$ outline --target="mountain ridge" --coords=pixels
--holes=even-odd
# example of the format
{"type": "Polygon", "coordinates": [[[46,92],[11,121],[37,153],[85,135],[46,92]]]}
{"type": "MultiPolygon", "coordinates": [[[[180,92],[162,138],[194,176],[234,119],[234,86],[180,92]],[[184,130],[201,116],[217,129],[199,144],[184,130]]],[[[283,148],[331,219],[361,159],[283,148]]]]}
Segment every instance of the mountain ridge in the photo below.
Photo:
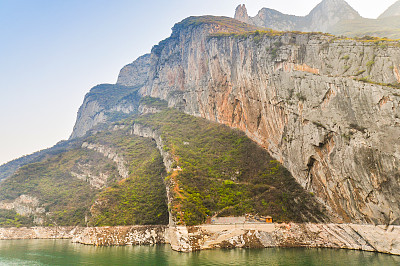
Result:
{"type": "Polygon", "coordinates": [[[379,19],[385,18],[388,17],[396,16],[400,16],[400,1],[396,1],[396,2],[386,9],[378,18],[379,19]]]}
{"type": "Polygon", "coordinates": [[[262,8],[255,17],[249,17],[245,5],[239,5],[236,9],[234,18],[241,21],[254,25],[281,31],[286,31],[323,32],[329,32],[332,26],[341,20],[349,19],[362,18],[345,0],[324,0],[311,10],[309,14],[305,16],[297,16],[284,14],[276,10],[267,8],[262,8]]]}
{"type": "MultiPolygon", "coordinates": [[[[208,226],[184,227],[204,223],[210,216],[271,215],[279,223],[270,226],[280,235],[290,240],[282,243],[299,246],[305,231],[314,241],[311,246],[352,247],[398,253],[398,226],[400,222],[399,129],[400,119],[400,50],[398,42],[376,38],[353,39],[318,33],[280,32],[252,26],[230,18],[205,16],[188,18],[177,24],[170,37],[154,46],[151,53],[124,67],[121,71],[116,84],[97,85],[86,95],[77,117],[75,142],[71,149],[24,166],[0,183],[0,223],[4,226],[21,226],[26,224],[115,226],[136,223],[169,224],[179,250],[195,250],[205,246],[199,240],[212,235],[202,229],[208,226]],[[373,249],[376,244],[368,245],[360,244],[364,230],[374,233],[373,239],[385,230],[392,236],[390,243],[379,240],[389,247],[373,249]],[[343,245],[323,237],[333,229],[335,233],[344,231],[354,245],[343,245]],[[123,106],[131,106],[132,112],[125,113],[123,106]],[[326,222],[317,226],[306,222],[326,222]],[[299,221],[299,226],[288,222],[299,221]],[[104,119],[97,119],[101,112],[104,119]]],[[[102,235],[96,235],[103,227],[88,230],[92,237],[87,243],[101,243],[102,235]]],[[[241,235],[235,240],[223,241],[219,247],[240,246],[241,235]]],[[[258,239],[269,239],[268,235],[249,242],[249,247],[260,247],[258,239]]],[[[253,228],[245,232],[254,231],[254,235],[267,235],[253,228]]],[[[112,227],[111,231],[120,232],[120,227],[112,227]]],[[[119,239],[111,232],[108,239],[119,239]]]]}
{"type": "Polygon", "coordinates": [[[240,5],[236,8],[234,18],[253,25],[281,31],[324,32],[339,35],[345,35],[351,37],[361,37],[365,35],[380,37],[388,37],[394,39],[400,39],[400,27],[395,21],[395,17],[400,15],[400,1],[398,1],[391,6],[381,15],[376,19],[368,19],[364,18],[344,0],[324,0],[314,7],[307,16],[297,16],[285,14],[273,9],[266,8],[262,8],[255,17],[250,17],[244,4],[240,5]]]}

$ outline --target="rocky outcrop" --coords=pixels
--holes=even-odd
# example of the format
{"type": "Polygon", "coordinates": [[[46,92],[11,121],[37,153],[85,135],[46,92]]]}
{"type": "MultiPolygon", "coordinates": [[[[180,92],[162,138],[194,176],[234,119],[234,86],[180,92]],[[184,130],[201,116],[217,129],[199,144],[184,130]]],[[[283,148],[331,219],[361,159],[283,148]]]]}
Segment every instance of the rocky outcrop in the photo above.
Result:
{"type": "Polygon", "coordinates": [[[45,208],[41,205],[38,198],[23,194],[19,196],[19,197],[12,201],[0,201],[0,209],[9,210],[13,210],[18,214],[22,216],[28,216],[33,215],[35,223],[40,225],[43,224],[43,217],[42,217],[45,212],[45,208]]]}
{"type": "MultiPolygon", "coordinates": [[[[72,133],[70,139],[82,137],[90,130],[98,125],[113,120],[116,115],[118,121],[123,115],[130,115],[136,113],[139,103],[140,97],[137,92],[141,85],[133,86],[128,86],[107,84],[103,84],[95,87],[86,95],[83,103],[79,109],[76,122],[72,133]]],[[[137,75],[135,79],[139,79],[143,78],[139,73],[133,72],[137,75]]],[[[133,73],[127,72],[121,72],[128,75],[133,73]]]]}
{"type": "Polygon", "coordinates": [[[167,172],[171,172],[173,170],[172,166],[174,162],[174,160],[171,154],[164,149],[165,145],[160,133],[159,132],[148,127],[142,125],[138,123],[135,123],[132,128],[131,133],[131,134],[147,138],[149,138],[153,139],[156,143],[158,149],[163,159],[164,165],[167,171],[167,172]]]}
{"type": "Polygon", "coordinates": [[[357,19],[362,17],[345,1],[343,0],[324,0],[315,7],[308,15],[304,17],[284,14],[275,10],[267,8],[262,8],[255,17],[249,17],[245,5],[239,5],[236,9],[234,18],[236,19],[256,26],[269,28],[281,31],[290,31],[321,32],[331,32],[335,25],[340,21],[357,19]]]}
{"type": "MultiPolygon", "coordinates": [[[[166,171],[169,173],[178,170],[173,168],[174,163],[175,161],[173,157],[164,147],[166,147],[164,141],[161,136],[161,135],[158,131],[140,124],[136,123],[132,126],[131,134],[147,138],[153,139],[156,143],[158,149],[163,159],[163,161],[166,171]]],[[[173,200],[172,189],[175,185],[175,181],[172,177],[167,180],[163,180],[166,187],[167,197],[168,203],[169,209],[168,207],[169,219],[169,225],[172,226],[176,223],[170,209],[172,205],[173,200]]]]}
{"type": "Polygon", "coordinates": [[[71,171],[70,174],[75,177],[81,180],[88,182],[91,186],[92,187],[96,189],[101,189],[105,187],[110,176],[104,173],[99,173],[97,174],[92,172],[87,165],[80,165],[79,168],[79,173],[77,172],[71,171]]]}
{"type": "MultiPolygon", "coordinates": [[[[119,155],[111,148],[103,145],[92,143],[83,142],[82,144],[82,148],[87,148],[85,149],[93,150],[100,153],[105,157],[110,159],[116,163],[119,175],[123,178],[128,178],[129,174],[129,170],[128,169],[127,164],[123,157],[119,155]]],[[[105,178],[99,178],[102,180],[105,178]]],[[[103,186],[106,183],[104,182],[103,186]]],[[[101,182],[99,182],[100,186],[101,182]]]]}
{"type": "Polygon", "coordinates": [[[167,100],[169,105],[180,108],[189,114],[199,116],[243,130],[251,138],[267,149],[276,158],[284,164],[303,187],[314,194],[326,208],[336,214],[332,221],[343,222],[385,224],[400,224],[399,170],[400,150],[398,138],[400,134],[400,95],[397,89],[383,84],[397,84],[396,70],[400,64],[400,49],[392,44],[379,45],[375,43],[336,39],[332,36],[295,33],[245,35],[237,37],[222,35],[210,35],[207,31],[212,26],[200,24],[176,28],[171,38],[164,41],[151,55],[151,65],[148,82],[141,90],[142,94],[167,100]]]}
{"type": "Polygon", "coordinates": [[[217,248],[231,248],[235,247],[248,248],[281,247],[299,247],[322,248],[338,248],[371,251],[393,254],[400,254],[400,226],[381,226],[365,225],[343,224],[291,224],[246,224],[224,225],[207,225],[191,227],[180,227],[170,228],[170,242],[172,249],[183,252],[217,248]]]}
{"type": "Polygon", "coordinates": [[[219,248],[255,248],[280,247],[338,248],[371,251],[400,255],[400,226],[381,226],[346,224],[268,224],[247,223],[243,224],[205,225],[191,227],[179,226],[127,226],[105,227],[43,227],[21,228],[0,228],[0,240],[13,239],[72,239],[72,242],[90,245],[105,246],[138,245],[169,244],[174,251],[187,252],[219,248]]]}
{"type": "Polygon", "coordinates": [[[142,115],[147,114],[153,114],[161,112],[161,110],[156,107],[152,106],[144,105],[140,104],[138,109],[140,114],[142,115]]]}
{"type": "Polygon", "coordinates": [[[96,125],[100,123],[105,123],[106,119],[104,112],[101,112],[102,108],[100,106],[98,102],[92,102],[85,100],[80,108],[75,126],[72,134],[70,138],[72,139],[75,138],[84,136],[88,130],[92,129],[96,125]]]}
{"type": "Polygon", "coordinates": [[[161,226],[128,226],[106,227],[88,227],[83,229],[80,233],[73,236],[72,238],[72,242],[91,245],[102,246],[110,246],[133,245],[142,245],[163,244],[167,243],[167,237],[166,233],[168,227],[160,225],[161,226]]]}
{"type": "Polygon", "coordinates": [[[147,80],[147,74],[149,70],[150,66],[150,54],[146,54],[138,58],[133,62],[129,64],[122,68],[118,77],[117,84],[123,85],[126,86],[142,86],[147,80]]]}

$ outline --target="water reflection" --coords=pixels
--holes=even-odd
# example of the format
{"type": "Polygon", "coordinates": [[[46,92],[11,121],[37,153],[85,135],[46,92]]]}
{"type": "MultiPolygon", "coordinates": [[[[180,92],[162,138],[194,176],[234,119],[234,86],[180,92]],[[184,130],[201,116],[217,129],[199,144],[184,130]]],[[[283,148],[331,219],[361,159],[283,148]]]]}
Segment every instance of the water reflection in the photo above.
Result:
{"type": "Polygon", "coordinates": [[[344,265],[348,266],[359,265],[365,266],[370,265],[400,265],[400,256],[395,256],[377,253],[346,250],[322,249],[286,248],[252,249],[213,250],[189,253],[180,253],[172,251],[168,245],[146,246],[102,247],[86,246],[72,243],[68,240],[2,240],[0,244],[0,265],[327,265],[344,265]]]}

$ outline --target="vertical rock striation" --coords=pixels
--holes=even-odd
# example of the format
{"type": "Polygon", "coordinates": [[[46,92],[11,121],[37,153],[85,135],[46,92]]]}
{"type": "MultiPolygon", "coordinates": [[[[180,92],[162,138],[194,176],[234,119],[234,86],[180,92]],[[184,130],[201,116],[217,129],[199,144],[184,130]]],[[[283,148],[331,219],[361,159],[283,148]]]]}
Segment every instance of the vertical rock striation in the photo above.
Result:
{"type": "Polygon", "coordinates": [[[399,170],[400,150],[399,143],[400,129],[400,95],[398,89],[384,84],[395,84],[399,81],[397,73],[400,66],[400,49],[394,45],[381,45],[371,42],[358,42],[354,40],[340,40],[332,36],[296,33],[238,35],[214,34],[227,29],[223,26],[231,22],[227,17],[225,23],[188,23],[184,21],[175,26],[171,37],[153,48],[147,82],[141,89],[141,94],[164,99],[172,106],[180,108],[189,114],[206,118],[242,130],[284,164],[303,187],[314,194],[329,210],[337,215],[331,219],[338,222],[389,224],[400,224],[399,170]]]}

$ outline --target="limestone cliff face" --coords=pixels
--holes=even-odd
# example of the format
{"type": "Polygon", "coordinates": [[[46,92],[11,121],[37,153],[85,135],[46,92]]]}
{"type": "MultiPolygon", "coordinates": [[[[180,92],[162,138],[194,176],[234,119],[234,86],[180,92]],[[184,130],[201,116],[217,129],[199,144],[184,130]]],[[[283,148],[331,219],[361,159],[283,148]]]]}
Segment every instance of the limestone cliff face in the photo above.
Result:
{"type": "Polygon", "coordinates": [[[243,224],[221,225],[206,225],[190,227],[169,227],[170,234],[169,241],[173,250],[186,252],[217,248],[231,248],[235,247],[248,248],[283,247],[339,248],[381,252],[392,254],[400,254],[399,226],[381,226],[367,225],[345,224],[299,224],[292,223],[288,224],[243,224]]]}
{"type": "Polygon", "coordinates": [[[240,37],[222,35],[209,36],[219,26],[199,23],[175,28],[171,38],[164,41],[152,51],[147,83],[141,90],[141,94],[166,99],[170,105],[183,109],[186,113],[199,116],[243,130],[250,137],[268,150],[287,167],[302,186],[309,191],[314,193],[327,208],[336,214],[335,221],[342,222],[388,224],[400,224],[400,198],[398,194],[400,187],[400,143],[398,139],[400,135],[400,94],[397,88],[375,84],[400,82],[400,48],[350,40],[340,40],[324,35],[287,33],[269,36],[260,34],[240,37]]]}
{"type": "Polygon", "coordinates": [[[104,84],[96,86],[86,95],[83,103],[79,109],[76,122],[72,133],[70,139],[82,137],[90,130],[100,124],[114,119],[119,120],[125,115],[133,114],[137,112],[138,104],[140,97],[137,92],[141,85],[139,81],[144,79],[143,74],[144,73],[138,72],[127,71],[127,66],[120,72],[127,76],[134,75],[134,78],[120,78],[127,84],[136,84],[133,86],[128,85],[126,86],[122,85],[104,84]]]}
{"type": "Polygon", "coordinates": [[[150,54],[147,54],[140,57],[132,63],[127,65],[123,68],[122,69],[118,77],[117,85],[118,84],[126,86],[138,86],[142,85],[146,82],[147,78],[147,74],[150,66],[150,54]]]}

